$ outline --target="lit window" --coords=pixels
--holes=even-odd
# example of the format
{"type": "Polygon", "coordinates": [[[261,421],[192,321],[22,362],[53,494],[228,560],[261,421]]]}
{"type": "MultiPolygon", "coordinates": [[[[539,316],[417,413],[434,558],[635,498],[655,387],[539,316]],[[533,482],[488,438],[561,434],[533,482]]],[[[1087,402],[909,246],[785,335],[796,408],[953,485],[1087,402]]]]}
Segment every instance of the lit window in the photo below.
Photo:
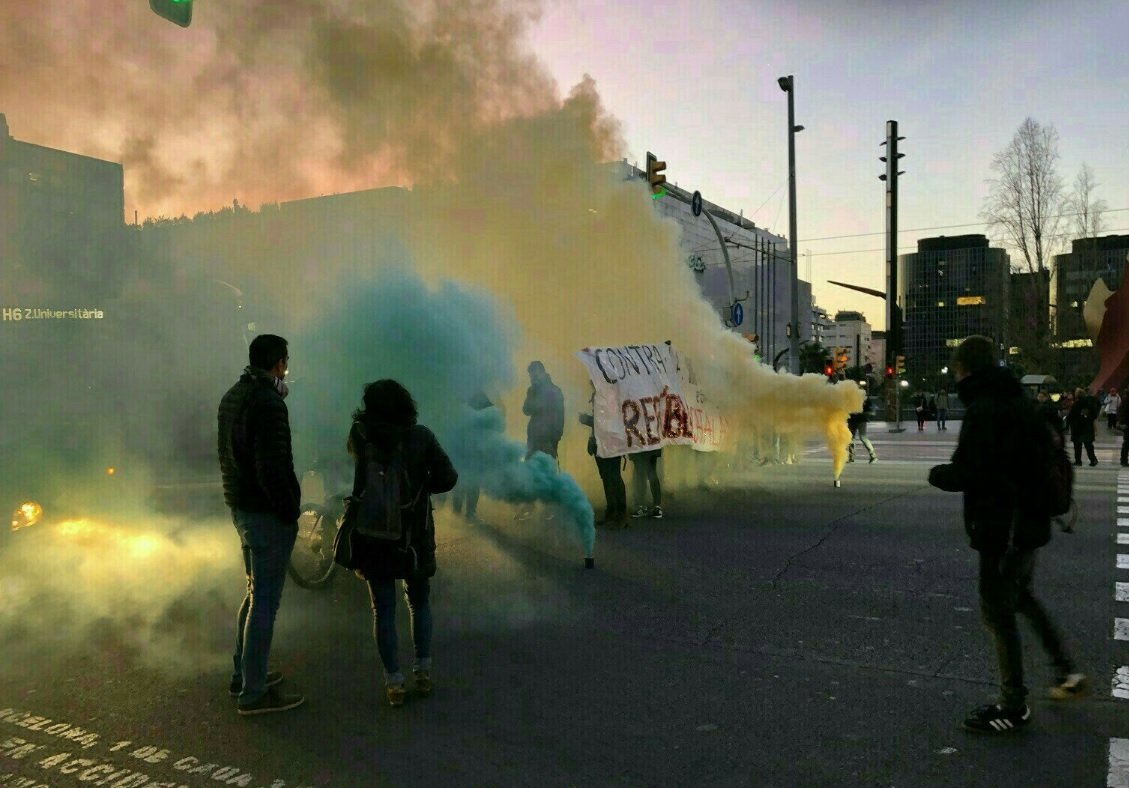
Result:
{"type": "Polygon", "coordinates": [[[957,306],[982,305],[986,303],[986,298],[983,296],[959,296],[956,301],[957,306]]]}
{"type": "Polygon", "coordinates": [[[937,307],[943,307],[945,306],[945,302],[943,301],[938,301],[936,304],[937,307]]]}

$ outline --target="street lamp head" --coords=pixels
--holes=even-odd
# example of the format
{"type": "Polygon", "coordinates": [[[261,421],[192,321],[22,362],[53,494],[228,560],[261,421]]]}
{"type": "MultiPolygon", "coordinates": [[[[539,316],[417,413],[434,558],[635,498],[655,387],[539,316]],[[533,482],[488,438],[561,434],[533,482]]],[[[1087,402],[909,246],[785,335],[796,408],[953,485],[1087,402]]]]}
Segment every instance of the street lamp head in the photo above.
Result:
{"type": "Polygon", "coordinates": [[[787,92],[792,91],[793,81],[792,75],[788,76],[778,78],[778,83],[782,91],[787,92]]]}
{"type": "Polygon", "coordinates": [[[794,132],[798,132],[803,131],[805,127],[802,125],[796,125],[792,128],[794,132]]]}

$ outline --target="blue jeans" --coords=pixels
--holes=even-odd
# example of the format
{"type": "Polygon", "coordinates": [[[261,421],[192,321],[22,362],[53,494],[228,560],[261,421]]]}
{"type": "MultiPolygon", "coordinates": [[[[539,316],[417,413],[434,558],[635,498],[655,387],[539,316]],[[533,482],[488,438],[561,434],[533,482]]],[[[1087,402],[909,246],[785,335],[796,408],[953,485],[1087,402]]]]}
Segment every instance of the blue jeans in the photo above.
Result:
{"type": "MultiPolygon", "coordinates": [[[[398,639],[395,619],[396,609],[396,580],[367,578],[374,617],[374,635],[379,653],[384,667],[386,683],[391,684],[403,683],[404,678],[400,668],[398,639]]],[[[410,619],[417,667],[429,671],[431,662],[432,616],[430,605],[430,584],[428,578],[403,580],[410,619]]]]}
{"type": "Polygon", "coordinates": [[[235,647],[233,680],[242,679],[243,684],[239,699],[240,704],[254,703],[266,693],[266,676],[275,618],[279,607],[288,564],[298,531],[297,523],[285,523],[274,513],[233,510],[233,522],[240,538],[247,581],[247,592],[237,614],[237,634],[235,647]]]}

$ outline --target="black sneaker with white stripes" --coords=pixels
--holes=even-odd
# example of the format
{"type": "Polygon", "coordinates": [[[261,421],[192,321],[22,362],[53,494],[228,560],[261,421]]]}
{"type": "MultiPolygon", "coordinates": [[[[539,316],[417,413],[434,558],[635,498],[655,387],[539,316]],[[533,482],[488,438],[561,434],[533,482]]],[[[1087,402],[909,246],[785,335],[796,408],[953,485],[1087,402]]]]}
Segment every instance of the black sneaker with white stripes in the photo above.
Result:
{"type": "Polygon", "coordinates": [[[1025,704],[1021,709],[1013,710],[1006,710],[998,705],[993,704],[980,707],[974,710],[963,722],[963,727],[970,731],[993,734],[1008,733],[1015,731],[1027,725],[1031,717],[1031,709],[1025,704]]]}

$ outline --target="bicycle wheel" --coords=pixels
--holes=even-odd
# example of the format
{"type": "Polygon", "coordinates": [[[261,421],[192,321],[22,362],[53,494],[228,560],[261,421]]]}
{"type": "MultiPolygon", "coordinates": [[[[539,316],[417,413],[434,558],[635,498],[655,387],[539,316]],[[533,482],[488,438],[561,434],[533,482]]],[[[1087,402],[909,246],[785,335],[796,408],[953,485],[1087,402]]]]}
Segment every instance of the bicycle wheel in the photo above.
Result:
{"type": "Polygon", "coordinates": [[[309,589],[319,588],[327,584],[333,576],[336,566],[333,559],[333,542],[336,524],[327,512],[318,506],[308,505],[303,507],[298,520],[298,533],[288,568],[288,574],[301,587],[309,589]]]}

